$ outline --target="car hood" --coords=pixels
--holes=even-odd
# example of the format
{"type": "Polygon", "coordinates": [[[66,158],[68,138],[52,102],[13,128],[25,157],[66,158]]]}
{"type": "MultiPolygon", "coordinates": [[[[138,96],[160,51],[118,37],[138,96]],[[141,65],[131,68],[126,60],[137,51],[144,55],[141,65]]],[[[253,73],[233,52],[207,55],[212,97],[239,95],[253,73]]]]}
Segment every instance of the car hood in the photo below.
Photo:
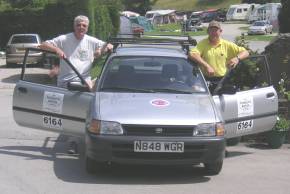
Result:
{"type": "Polygon", "coordinates": [[[96,112],[94,117],[101,120],[114,121],[124,124],[165,125],[195,125],[201,123],[209,123],[217,121],[216,110],[211,96],[206,94],[164,94],[160,93],[156,94],[148,93],[104,93],[102,92],[97,95],[95,107],[96,112]]]}

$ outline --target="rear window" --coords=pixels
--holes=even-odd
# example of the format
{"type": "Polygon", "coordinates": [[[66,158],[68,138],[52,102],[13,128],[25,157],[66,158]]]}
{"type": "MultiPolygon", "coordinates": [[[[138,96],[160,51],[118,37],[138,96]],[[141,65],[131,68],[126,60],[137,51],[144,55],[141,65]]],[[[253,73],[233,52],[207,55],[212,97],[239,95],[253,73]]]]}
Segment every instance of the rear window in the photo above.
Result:
{"type": "Polygon", "coordinates": [[[37,38],[36,36],[14,36],[12,39],[11,44],[26,43],[38,43],[37,38]]]}

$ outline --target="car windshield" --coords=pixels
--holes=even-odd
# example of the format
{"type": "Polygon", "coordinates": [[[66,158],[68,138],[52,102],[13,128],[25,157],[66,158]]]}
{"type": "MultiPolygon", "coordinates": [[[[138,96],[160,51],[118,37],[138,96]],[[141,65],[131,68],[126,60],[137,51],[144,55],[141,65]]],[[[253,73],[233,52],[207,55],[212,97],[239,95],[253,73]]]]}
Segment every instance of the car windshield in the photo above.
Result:
{"type": "Polygon", "coordinates": [[[14,36],[11,42],[12,44],[25,43],[37,43],[37,40],[36,36],[32,36],[24,35],[22,36],[14,36]]]}
{"type": "Polygon", "coordinates": [[[265,23],[263,22],[256,22],[252,25],[255,26],[265,26],[265,23]]]}
{"type": "Polygon", "coordinates": [[[185,59],[169,57],[152,57],[148,56],[144,57],[131,57],[115,57],[109,61],[109,62],[105,67],[103,75],[100,79],[100,86],[99,90],[104,91],[114,92],[159,93],[178,93],[182,94],[193,93],[202,93],[207,92],[206,85],[202,76],[198,68],[194,66],[185,59]]]}

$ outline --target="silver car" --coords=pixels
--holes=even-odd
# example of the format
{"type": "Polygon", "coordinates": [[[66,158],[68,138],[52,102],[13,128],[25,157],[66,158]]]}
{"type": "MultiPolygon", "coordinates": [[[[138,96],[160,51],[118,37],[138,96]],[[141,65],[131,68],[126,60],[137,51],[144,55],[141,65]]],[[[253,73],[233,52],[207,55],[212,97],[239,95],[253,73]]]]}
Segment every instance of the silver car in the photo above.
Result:
{"type": "Polygon", "coordinates": [[[253,35],[258,34],[256,35],[260,34],[264,35],[268,33],[272,34],[273,28],[273,27],[270,23],[269,21],[263,20],[258,20],[260,21],[256,21],[249,27],[248,34],[249,35],[253,35]]]}
{"type": "MultiPolygon", "coordinates": [[[[277,119],[278,103],[276,91],[271,84],[265,56],[252,57],[244,61],[221,81],[212,95],[209,91],[208,85],[197,65],[188,60],[183,44],[178,48],[159,46],[155,45],[156,39],[149,45],[128,45],[115,43],[115,51],[108,56],[96,85],[94,92],[89,92],[83,83],[83,78],[79,76],[80,82],[70,82],[67,89],[56,87],[53,79],[49,77],[49,69],[36,69],[23,67],[23,73],[14,90],[13,101],[14,120],[20,125],[77,136],[85,138],[86,150],[86,168],[89,173],[104,169],[111,163],[130,164],[175,165],[189,165],[203,163],[207,173],[214,175],[221,171],[225,152],[226,140],[250,134],[258,133],[272,129],[277,119]],[[249,67],[255,70],[251,73],[248,73],[249,67]],[[253,68],[254,64],[258,68],[253,68]]],[[[138,44],[138,39],[125,42],[138,44]]]]}
{"type": "MultiPolygon", "coordinates": [[[[39,46],[41,42],[41,37],[37,34],[13,34],[10,38],[7,44],[6,49],[6,63],[8,67],[11,67],[16,65],[17,64],[22,64],[24,59],[25,51],[26,48],[35,47],[39,46]]],[[[34,52],[30,52],[27,58],[27,63],[30,64],[34,64],[39,63],[42,59],[42,52],[36,51],[32,51],[34,52]]]]}

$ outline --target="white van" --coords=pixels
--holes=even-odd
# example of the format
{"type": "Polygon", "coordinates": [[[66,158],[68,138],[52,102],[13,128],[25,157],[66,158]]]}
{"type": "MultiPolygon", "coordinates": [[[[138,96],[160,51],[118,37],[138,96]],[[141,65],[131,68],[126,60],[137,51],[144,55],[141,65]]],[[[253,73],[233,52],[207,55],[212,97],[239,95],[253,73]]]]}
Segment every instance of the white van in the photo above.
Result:
{"type": "Polygon", "coordinates": [[[227,12],[226,17],[228,21],[231,20],[248,20],[248,18],[251,13],[258,4],[238,4],[234,5],[231,5],[227,12]]]}

